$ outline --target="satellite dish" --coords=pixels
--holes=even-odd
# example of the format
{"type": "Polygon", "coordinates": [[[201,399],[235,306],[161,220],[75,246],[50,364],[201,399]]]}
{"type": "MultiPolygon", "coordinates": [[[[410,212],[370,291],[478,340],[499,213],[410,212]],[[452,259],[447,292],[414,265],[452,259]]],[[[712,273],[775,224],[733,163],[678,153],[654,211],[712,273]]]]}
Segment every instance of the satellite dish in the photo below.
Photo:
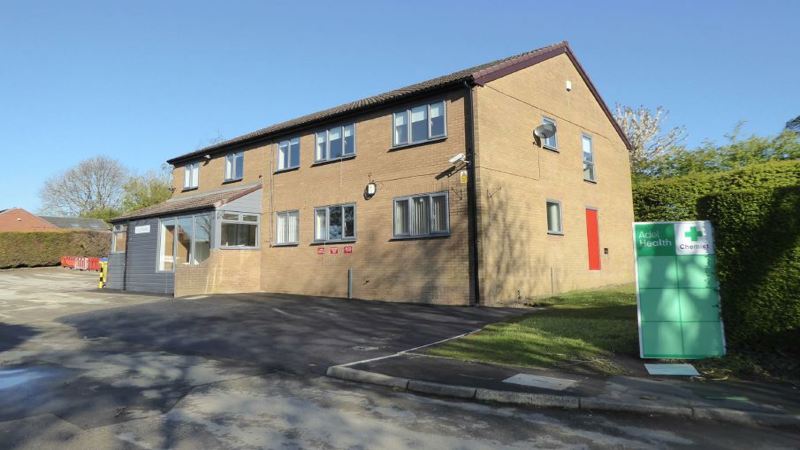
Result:
{"type": "Polygon", "coordinates": [[[536,127],[534,130],[534,135],[541,139],[548,139],[556,134],[556,128],[555,124],[550,123],[546,123],[536,127]]]}

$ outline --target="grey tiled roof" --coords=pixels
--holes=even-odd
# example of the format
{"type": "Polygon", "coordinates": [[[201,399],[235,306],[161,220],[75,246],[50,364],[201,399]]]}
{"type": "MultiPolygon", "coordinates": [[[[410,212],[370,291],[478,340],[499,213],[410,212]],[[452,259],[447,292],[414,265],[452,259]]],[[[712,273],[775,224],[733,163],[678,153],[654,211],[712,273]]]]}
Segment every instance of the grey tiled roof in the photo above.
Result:
{"type": "Polygon", "coordinates": [[[164,202],[145,208],[121,215],[111,220],[112,223],[135,219],[168,215],[181,212],[205,209],[216,208],[242,197],[243,196],[261,189],[261,183],[233,189],[228,189],[177,197],[172,198],[164,202]]]}
{"type": "Polygon", "coordinates": [[[38,216],[41,218],[60,228],[75,229],[109,230],[109,225],[101,219],[76,217],[38,216]]]}
{"type": "Polygon", "coordinates": [[[567,41],[555,44],[451,73],[446,75],[394,90],[348,103],[266,127],[171,159],[166,162],[172,164],[220,151],[227,147],[266,137],[333,118],[364,109],[389,103],[469,81],[481,84],[565,52],[573,61],[592,92],[624,141],[629,146],[627,139],[602,100],[586,74],[572,54],[567,41]]]}

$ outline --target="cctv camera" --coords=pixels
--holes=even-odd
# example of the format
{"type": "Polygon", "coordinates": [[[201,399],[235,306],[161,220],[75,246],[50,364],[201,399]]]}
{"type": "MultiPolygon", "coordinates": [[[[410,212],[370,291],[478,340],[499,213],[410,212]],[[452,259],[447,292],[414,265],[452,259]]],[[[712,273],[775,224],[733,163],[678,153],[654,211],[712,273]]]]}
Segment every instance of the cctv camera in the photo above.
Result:
{"type": "Polygon", "coordinates": [[[465,157],[466,158],[464,153],[460,153],[450,158],[449,161],[452,165],[453,164],[460,162],[465,161],[465,157]]]}

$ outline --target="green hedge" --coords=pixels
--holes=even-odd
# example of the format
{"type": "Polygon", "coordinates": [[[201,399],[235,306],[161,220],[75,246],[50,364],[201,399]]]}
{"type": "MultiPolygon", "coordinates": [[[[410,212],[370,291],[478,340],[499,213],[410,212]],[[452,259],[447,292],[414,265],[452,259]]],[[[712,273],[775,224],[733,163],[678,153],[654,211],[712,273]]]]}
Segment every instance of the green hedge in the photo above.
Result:
{"type": "Polygon", "coordinates": [[[27,267],[56,265],[60,263],[61,256],[74,256],[103,257],[109,254],[111,237],[109,232],[83,231],[66,231],[64,232],[6,232],[0,233],[0,268],[27,267]]]}
{"type": "Polygon", "coordinates": [[[741,169],[719,173],[701,173],[661,180],[641,180],[634,183],[633,194],[636,221],[666,221],[693,220],[704,218],[697,208],[698,200],[706,195],[743,189],[774,188],[800,185],[800,161],[776,161],[753,165],[741,169]]]}
{"type": "Polygon", "coordinates": [[[800,186],[785,188],[763,188],[720,193],[702,198],[698,203],[699,217],[710,219],[715,228],[717,248],[717,262],[726,331],[729,343],[736,348],[758,349],[768,351],[780,350],[800,354],[797,344],[800,340],[800,186]]]}

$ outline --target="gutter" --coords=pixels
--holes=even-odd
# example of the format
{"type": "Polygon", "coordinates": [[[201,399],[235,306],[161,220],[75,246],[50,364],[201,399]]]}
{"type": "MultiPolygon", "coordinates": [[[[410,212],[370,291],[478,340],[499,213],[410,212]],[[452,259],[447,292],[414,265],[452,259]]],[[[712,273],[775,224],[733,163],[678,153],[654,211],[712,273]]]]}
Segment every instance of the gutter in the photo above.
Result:
{"type": "Polygon", "coordinates": [[[474,81],[464,80],[465,94],[465,133],[467,169],[468,234],[469,248],[469,273],[471,297],[470,306],[477,306],[481,305],[480,296],[478,242],[478,223],[476,174],[475,148],[474,150],[475,139],[473,93],[474,81]]]}

